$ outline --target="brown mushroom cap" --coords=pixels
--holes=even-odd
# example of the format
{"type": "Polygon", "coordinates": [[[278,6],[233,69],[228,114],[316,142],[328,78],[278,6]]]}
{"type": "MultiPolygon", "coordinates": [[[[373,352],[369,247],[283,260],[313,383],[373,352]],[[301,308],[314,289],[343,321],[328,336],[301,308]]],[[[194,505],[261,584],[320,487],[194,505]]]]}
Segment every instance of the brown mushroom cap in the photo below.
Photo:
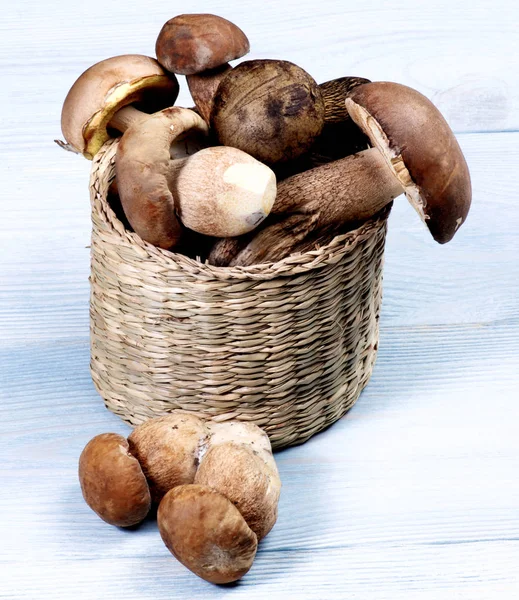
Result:
{"type": "Polygon", "coordinates": [[[201,485],[183,485],[170,490],[163,498],[158,509],[157,520],[161,537],[168,548],[181,563],[197,575],[207,581],[218,584],[230,583],[239,579],[246,574],[252,565],[257,549],[257,537],[249,527],[237,508],[225,497],[217,492],[201,485]]]}
{"type": "Polygon", "coordinates": [[[166,22],[160,32],[156,42],[156,53],[158,61],[170,72],[187,75],[193,74],[217,67],[232,60],[239,58],[249,52],[249,42],[243,31],[233,23],[221,17],[210,14],[183,14],[175,17],[166,22]]]}
{"type": "Polygon", "coordinates": [[[136,427],[127,439],[132,453],[139,461],[148,480],[153,500],[158,503],[163,496],[171,489],[176,486],[193,482],[199,462],[199,454],[203,445],[206,441],[208,433],[203,421],[192,414],[176,413],[167,416],[151,419],[136,427]]]}
{"type": "Polygon", "coordinates": [[[194,483],[204,485],[218,491],[231,501],[238,509],[249,526],[257,536],[259,541],[265,537],[275,524],[277,517],[281,484],[277,470],[274,472],[250,442],[241,443],[230,441],[210,447],[203,457],[195,477],[194,483]]]}
{"type": "Polygon", "coordinates": [[[79,462],[79,478],[83,495],[87,504],[104,521],[115,526],[126,527],[134,525],[142,521],[149,512],[151,505],[150,491],[144,474],[138,461],[129,451],[128,441],[120,435],[113,433],[106,433],[94,437],[86,446],[81,454],[79,462]]]}
{"type": "Polygon", "coordinates": [[[436,241],[442,244],[450,241],[467,216],[471,202],[471,182],[468,167],[460,147],[451,129],[437,108],[422,94],[404,85],[388,82],[377,82],[363,85],[354,89],[346,101],[348,111],[354,120],[370,138],[371,142],[384,156],[403,186],[408,199],[425,222],[436,241]]]}
{"type": "Polygon", "coordinates": [[[324,103],[318,85],[308,73],[291,62],[278,60],[253,60],[243,62],[233,69],[222,79],[215,96],[210,121],[222,145],[236,147],[269,165],[294,159],[305,153],[322,130],[324,122],[324,103]]]}
{"type": "Polygon", "coordinates": [[[111,118],[122,107],[140,101],[145,112],[153,112],[174,104],[178,95],[179,87],[177,80],[173,75],[166,73],[155,59],[140,55],[121,55],[98,62],[85,71],[76,81],[68,93],[62,109],[61,126],[63,134],[68,143],[90,160],[110,137],[107,127],[111,118]]]}

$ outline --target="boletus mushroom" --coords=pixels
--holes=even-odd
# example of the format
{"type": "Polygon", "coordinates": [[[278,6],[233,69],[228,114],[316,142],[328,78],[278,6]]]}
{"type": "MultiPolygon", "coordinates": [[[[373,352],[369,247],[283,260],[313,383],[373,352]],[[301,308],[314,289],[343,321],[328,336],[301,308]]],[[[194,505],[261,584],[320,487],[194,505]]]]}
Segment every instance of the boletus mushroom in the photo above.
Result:
{"type": "Polygon", "coordinates": [[[172,107],[151,115],[145,122],[135,124],[125,132],[120,142],[116,158],[116,174],[121,202],[125,213],[133,229],[143,239],[161,248],[170,249],[180,242],[182,231],[177,215],[185,227],[202,234],[219,237],[238,235],[253,230],[268,214],[276,197],[276,182],[274,173],[265,165],[235,148],[214,147],[202,150],[185,159],[171,160],[170,146],[178,136],[192,129],[207,131],[207,126],[200,116],[188,109],[172,107]]]}
{"type": "Polygon", "coordinates": [[[306,71],[291,62],[280,60],[253,60],[243,62],[226,74],[220,82],[213,103],[210,122],[221,144],[238,148],[269,165],[294,159],[306,152],[320,133],[324,123],[324,103],[318,85],[306,71]]]}
{"type": "Polygon", "coordinates": [[[155,59],[147,56],[130,54],[113,57],[96,63],[84,72],[73,85],[67,95],[62,108],[61,121],[62,132],[68,144],[56,141],[61,146],[81,154],[91,160],[106,141],[110,138],[112,129],[123,133],[130,125],[147,117],[148,113],[152,113],[174,104],[178,95],[179,89],[178,81],[174,75],[165,71],[155,59]]]}
{"type": "Polygon", "coordinates": [[[250,49],[249,41],[243,31],[233,23],[219,16],[208,14],[187,14],[171,18],[162,28],[156,40],[156,53],[159,63],[167,70],[173,73],[184,74],[191,94],[197,108],[204,120],[208,123],[216,90],[220,82],[231,67],[228,63],[245,55],[250,49]]]}
{"type": "Polygon", "coordinates": [[[471,204],[471,185],[468,167],[454,134],[436,107],[423,95],[408,87],[393,82],[366,83],[353,89],[345,103],[351,117],[369,138],[374,147],[353,155],[290,177],[279,184],[277,197],[272,212],[272,217],[244,248],[239,248],[238,253],[228,261],[229,265],[246,265],[277,260],[295,251],[317,232],[332,233],[349,222],[358,223],[376,214],[397,196],[404,193],[427,225],[434,239],[440,243],[449,242],[466,218],[471,204]]]}
{"type": "Polygon", "coordinates": [[[128,527],[140,523],[147,515],[151,506],[151,499],[149,487],[146,478],[136,457],[130,452],[127,440],[120,435],[113,433],[106,433],[97,436],[90,440],[82,452],[79,461],[79,477],[82,493],[87,504],[101,519],[110,524],[121,527],[128,527]]]}
{"type": "Polygon", "coordinates": [[[193,483],[199,463],[199,456],[209,437],[209,432],[203,420],[191,414],[177,412],[172,414],[148,420],[135,428],[128,438],[128,442],[131,453],[137,458],[148,481],[153,501],[158,504],[163,496],[171,489],[179,485],[193,483]]]}
{"type": "Polygon", "coordinates": [[[233,421],[225,423],[207,423],[210,434],[207,451],[203,455],[193,483],[210,487],[227,497],[238,509],[249,526],[257,536],[259,542],[267,535],[274,525],[277,519],[281,482],[275,461],[273,457],[269,439],[265,432],[253,423],[233,421]]]}
{"type": "Polygon", "coordinates": [[[218,67],[244,55],[249,51],[249,42],[243,31],[237,26],[223,17],[210,14],[183,14],[168,20],[163,26],[158,36],[155,49],[158,61],[164,68],[173,73],[189,75],[198,73],[218,67]]]}
{"type": "Polygon", "coordinates": [[[257,537],[234,504],[222,494],[205,486],[194,484],[178,486],[172,489],[163,497],[158,509],[157,520],[161,537],[169,550],[182,564],[204,580],[217,584],[223,584],[237,581],[250,570],[257,550],[257,537]]]}

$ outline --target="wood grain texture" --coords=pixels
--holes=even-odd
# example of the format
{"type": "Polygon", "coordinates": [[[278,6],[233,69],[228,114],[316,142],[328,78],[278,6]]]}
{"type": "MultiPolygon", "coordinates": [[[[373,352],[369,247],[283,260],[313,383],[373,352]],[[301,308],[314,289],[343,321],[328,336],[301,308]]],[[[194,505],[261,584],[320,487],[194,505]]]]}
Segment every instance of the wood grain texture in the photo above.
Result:
{"type": "MultiPolygon", "coordinates": [[[[519,373],[519,132],[519,50],[516,30],[519,8],[510,1],[457,2],[396,0],[390,4],[375,0],[346,5],[338,0],[291,2],[258,8],[257,2],[199,1],[192,10],[213,12],[236,21],[251,38],[251,58],[278,57],[297,62],[321,81],[348,74],[397,81],[414,86],[434,100],[457,132],[472,174],[474,199],[470,216],[451,244],[437,246],[405,199],[395,204],[389,223],[379,357],[370,383],[347,416],[302,446],[276,454],[283,485],[278,523],[262,543],[252,570],[238,585],[218,588],[201,581],[176,562],[162,543],[153,520],[134,531],[121,531],[104,523],[84,504],[77,479],[77,459],[88,439],[106,430],[127,434],[130,429],[104,408],[89,378],[88,287],[90,226],[87,183],[90,163],[61,151],[52,141],[58,135],[61,103],[75,77],[96,60],[127,52],[153,53],[155,37],[163,22],[186,8],[153,1],[74,4],[58,0],[43,4],[30,0],[4,7],[1,24],[0,68],[2,72],[0,162],[3,216],[0,222],[0,528],[0,598],[12,600],[92,600],[102,598],[133,600],[297,598],[303,600],[439,600],[509,600],[519,596],[519,442],[517,437],[519,373]]],[[[189,103],[184,81],[179,103],[189,103]]]]}

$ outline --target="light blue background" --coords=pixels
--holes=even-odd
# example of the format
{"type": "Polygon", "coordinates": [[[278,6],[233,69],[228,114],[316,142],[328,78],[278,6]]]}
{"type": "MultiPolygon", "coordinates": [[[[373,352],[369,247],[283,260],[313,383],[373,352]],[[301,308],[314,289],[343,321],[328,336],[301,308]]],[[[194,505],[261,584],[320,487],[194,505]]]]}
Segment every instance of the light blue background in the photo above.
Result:
{"type": "MultiPolygon", "coordinates": [[[[519,132],[519,7],[511,1],[349,1],[224,2],[92,1],[83,4],[63,1],[3,3],[0,27],[0,170],[2,189],[0,229],[0,532],[0,598],[36,600],[248,598],[440,600],[454,598],[475,600],[519,597],[519,443],[518,439],[519,397],[519,132]],[[62,101],[74,80],[90,64],[119,53],[153,54],[156,35],[165,21],[180,12],[214,12],[237,22],[251,39],[250,58],[284,58],[303,66],[320,82],[347,74],[396,81],[418,88],[438,105],[456,132],[472,172],[474,199],[469,218],[450,245],[438,246],[403,197],[396,202],[390,219],[386,258],[380,349],[372,380],[355,407],[339,422],[304,445],[277,454],[283,487],[278,524],[262,544],[251,572],[237,586],[218,588],[201,581],[177,563],[162,544],[153,521],[132,533],[104,525],[83,503],[76,476],[78,454],[90,437],[105,431],[129,432],[128,427],[105,410],[89,378],[88,286],[90,221],[88,191],[89,163],[55,147],[62,101]]],[[[178,104],[191,105],[184,81],[178,104]]]]}

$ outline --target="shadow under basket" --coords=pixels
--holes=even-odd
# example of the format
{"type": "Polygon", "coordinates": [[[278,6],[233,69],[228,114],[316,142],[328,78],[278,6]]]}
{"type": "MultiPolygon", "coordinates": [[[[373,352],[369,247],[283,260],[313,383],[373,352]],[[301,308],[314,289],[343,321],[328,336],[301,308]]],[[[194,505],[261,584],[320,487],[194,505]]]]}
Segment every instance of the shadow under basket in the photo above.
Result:
{"type": "Polygon", "coordinates": [[[109,409],[131,425],[179,409],[219,421],[233,419],[252,421],[267,432],[274,448],[301,443],[343,416],[359,397],[371,374],[377,351],[384,246],[389,209],[352,232],[334,238],[328,245],[269,264],[246,267],[216,267],[152,246],[124,227],[107,202],[108,188],[115,175],[114,159],[118,141],[108,142],[93,160],[90,184],[93,228],[91,250],[91,372],[95,386],[109,409]]]}

